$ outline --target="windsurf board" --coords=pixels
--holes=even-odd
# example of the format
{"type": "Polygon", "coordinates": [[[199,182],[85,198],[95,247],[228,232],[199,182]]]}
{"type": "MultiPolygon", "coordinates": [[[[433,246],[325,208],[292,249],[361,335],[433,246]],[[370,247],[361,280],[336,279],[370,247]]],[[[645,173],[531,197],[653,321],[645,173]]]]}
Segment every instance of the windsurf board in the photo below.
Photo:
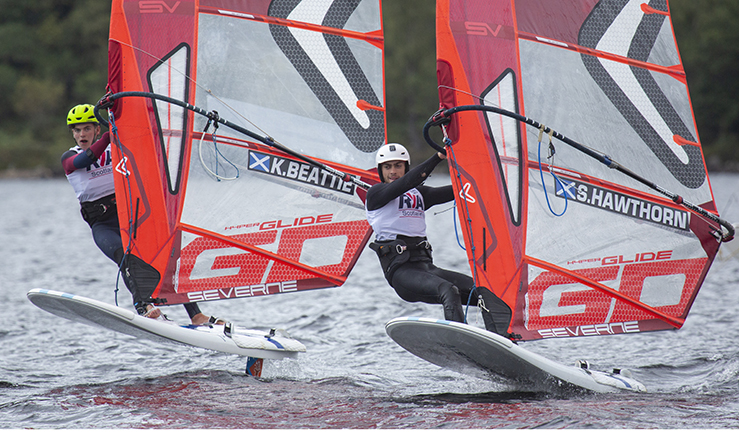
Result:
{"type": "Polygon", "coordinates": [[[173,321],[148,318],[141,316],[130,310],[85,297],[46,289],[33,289],[27,295],[30,301],[40,308],[55,315],[74,321],[104,328],[139,338],[162,342],[174,342],[259,359],[274,359],[293,358],[306,350],[302,343],[284,334],[278,335],[276,330],[265,331],[239,328],[228,323],[224,325],[179,325],[173,321]]]}
{"type": "Polygon", "coordinates": [[[412,317],[400,317],[392,320],[386,324],[386,331],[391,338],[402,347],[413,354],[436,365],[462,373],[503,382],[514,382],[528,389],[536,391],[545,391],[575,389],[584,389],[600,393],[620,391],[646,392],[646,387],[641,383],[633,379],[628,372],[624,370],[611,373],[591,370],[587,362],[580,361],[578,366],[567,366],[522,348],[510,340],[499,335],[471,325],[443,320],[412,317]]]}

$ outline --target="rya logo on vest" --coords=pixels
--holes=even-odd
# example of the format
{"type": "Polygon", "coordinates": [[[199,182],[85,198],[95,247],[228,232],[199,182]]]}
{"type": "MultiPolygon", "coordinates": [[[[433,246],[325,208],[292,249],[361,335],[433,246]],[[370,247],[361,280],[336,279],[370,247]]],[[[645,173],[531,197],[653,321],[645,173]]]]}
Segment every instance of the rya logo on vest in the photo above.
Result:
{"type": "Polygon", "coordinates": [[[409,191],[400,197],[399,202],[399,210],[408,209],[413,209],[424,210],[424,205],[422,196],[420,194],[409,191]]]}

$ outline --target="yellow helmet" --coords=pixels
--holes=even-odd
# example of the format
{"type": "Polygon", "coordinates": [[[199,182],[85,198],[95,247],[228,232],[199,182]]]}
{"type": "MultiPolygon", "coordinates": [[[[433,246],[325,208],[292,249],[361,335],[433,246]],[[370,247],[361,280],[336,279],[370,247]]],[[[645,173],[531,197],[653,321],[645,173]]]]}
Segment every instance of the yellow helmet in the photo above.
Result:
{"type": "Polygon", "coordinates": [[[93,123],[100,124],[94,114],[94,107],[89,104],[81,104],[72,108],[69,112],[67,118],[67,125],[70,126],[75,124],[86,123],[93,123]]]}

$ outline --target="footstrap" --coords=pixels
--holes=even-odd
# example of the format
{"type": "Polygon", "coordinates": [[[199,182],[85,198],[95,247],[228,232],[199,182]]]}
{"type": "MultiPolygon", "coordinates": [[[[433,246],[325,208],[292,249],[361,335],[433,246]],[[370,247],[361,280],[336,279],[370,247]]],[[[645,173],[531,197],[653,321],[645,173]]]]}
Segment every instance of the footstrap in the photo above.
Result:
{"type": "Polygon", "coordinates": [[[134,305],[134,306],[138,314],[142,316],[146,316],[148,314],[148,310],[147,306],[152,305],[151,303],[145,302],[139,302],[134,305]]]}

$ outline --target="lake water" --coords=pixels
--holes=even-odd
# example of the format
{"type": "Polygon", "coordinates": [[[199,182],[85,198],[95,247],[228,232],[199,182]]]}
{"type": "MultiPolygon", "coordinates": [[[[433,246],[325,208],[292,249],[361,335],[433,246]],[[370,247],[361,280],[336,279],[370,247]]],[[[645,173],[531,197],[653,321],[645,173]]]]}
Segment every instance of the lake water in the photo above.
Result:
{"type": "MultiPolygon", "coordinates": [[[[625,367],[651,391],[646,394],[573,394],[555,395],[523,391],[441,369],[404,351],[385,335],[384,324],[397,315],[442,317],[441,306],[405,303],[387,286],[373,252],[366,250],[344,287],[265,297],[201,304],[204,311],[250,327],[285,328],[309,349],[297,359],[266,362],[261,380],[244,375],[245,358],[179,345],[161,345],[68,321],[38,309],[27,300],[26,293],[33,288],[47,288],[74,293],[112,303],[115,299],[116,267],[96,249],[87,226],[80,218],[73,192],[65,179],[46,180],[0,180],[0,302],[7,308],[0,318],[0,428],[550,428],[739,428],[739,259],[716,261],[682,330],[623,336],[528,342],[523,347],[569,365],[586,358],[596,370],[625,367]]],[[[434,245],[437,265],[465,271],[467,262],[453,235],[451,211],[433,215],[443,209],[433,209],[428,213],[429,236],[434,245]]],[[[739,174],[711,175],[714,192],[723,218],[739,222],[739,174]]],[[[178,306],[164,309],[170,317],[185,322],[185,310],[178,306]]],[[[120,305],[130,308],[130,297],[121,282],[120,305]]]]}

